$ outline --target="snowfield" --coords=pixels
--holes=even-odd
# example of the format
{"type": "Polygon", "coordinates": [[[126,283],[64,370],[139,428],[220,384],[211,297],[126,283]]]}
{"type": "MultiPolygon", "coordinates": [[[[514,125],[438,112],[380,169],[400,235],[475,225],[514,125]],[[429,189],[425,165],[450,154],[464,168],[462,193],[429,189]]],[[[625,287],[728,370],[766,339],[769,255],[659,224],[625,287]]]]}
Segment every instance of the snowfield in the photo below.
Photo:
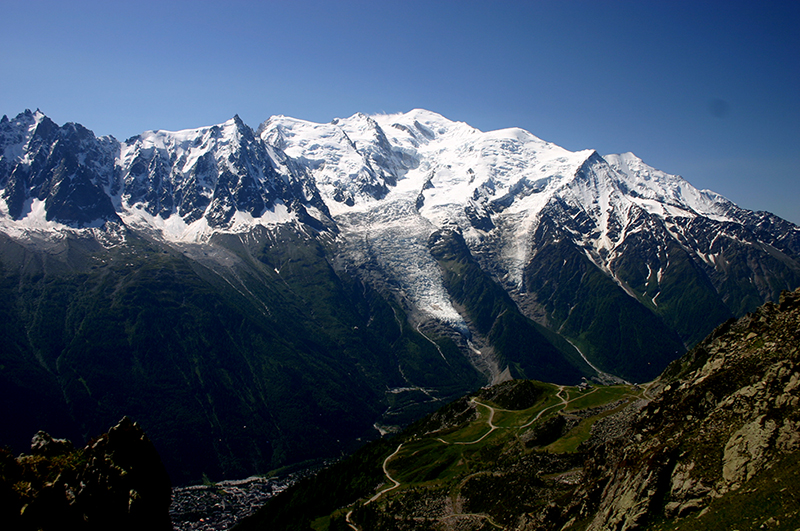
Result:
{"type": "MultiPolygon", "coordinates": [[[[450,302],[438,266],[427,250],[428,237],[443,227],[461,232],[475,257],[490,253],[494,275],[508,285],[523,289],[523,270],[533,254],[532,237],[544,216],[560,216],[569,235],[591,260],[627,290],[613,268],[628,236],[652,230],[644,215],[659,217],[676,239],[682,237],[682,220],[701,217],[720,222],[741,222],[746,212],[713,191],[697,190],[682,178],[653,169],[631,153],[601,156],[591,149],[572,152],[517,128],[485,132],[426,110],[417,109],[406,113],[368,116],[360,113],[324,124],[273,115],[254,132],[237,117],[218,125],[180,131],[148,131],[121,143],[111,138],[97,139],[99,156],[92,161],[114,160],[114,170],[97,167],[95,172],[122,222],[171,242],[203,242],[216,232],[245,233],[257,225],[271,227],[313,219],[338,225],[345,263],[354,267],[373,262],[387,274],[392,284],[418,310],[464,331],[467,325],[450,302]]],[[[4,122],[2,163],[30,167],[34,133],[45,116],[38,112],[19,115],[18,123],[4,122]]],[[[47,218],[42,200],[30,198],[20,219],[12,219],[5,201],[0,202],[0,227],[8,233],[71,231],[70,227],[47,218]]],[[[660,279],[667,258],[659,249],[661,264],[645,264],[660,279]]],[[[708,250],[698,255],[705,263],[715,265],[716,255],[708,250]]],[[[99,227],[103,220],[82,227],[99,227]]]]}
{"type": "Polygon", "coordinates": [[[498,270],[503,279],[521,287],[523,268],[531,258],[531,237],[545,208],[557,200],[588,216],[597,230],[580,238],[594,263],[614,275],[610,264],[629,231],[643,230],[632,223],[639,208],[663,218],[704,216],[726,221],[733,204],[713,192],[697,190],[682,178],[652,168],[630,153],[601,157],[593,150],[571,152],[517,128],[483,132],[460,122],[453,122],[433,112],[417,109],[407,113],[367,116],[359,114],[323,125],[276,115],[259,127],[260,138],[302,165],[314,179],[347,244],[348,254],[354,266],[374,258],[399,284],[403,292],[421,311],[462,328],[464,322],[450,303],[437,266],[427,251],[428,236],[439,228],[458,228],[474,253],[480,253],[488,229],[494,229],[492,241],[501,247],[493,250],[500,261],[498,270]],[[469,214],[485,219],[486,226],[474,223],[469,214]]]}

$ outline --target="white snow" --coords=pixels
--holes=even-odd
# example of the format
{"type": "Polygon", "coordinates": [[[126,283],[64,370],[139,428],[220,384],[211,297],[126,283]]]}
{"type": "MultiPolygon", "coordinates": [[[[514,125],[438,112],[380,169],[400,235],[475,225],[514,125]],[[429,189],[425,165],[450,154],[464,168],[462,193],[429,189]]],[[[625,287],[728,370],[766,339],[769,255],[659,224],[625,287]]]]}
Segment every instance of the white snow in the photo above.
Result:
{"type": "Polygon", "coordinates": [[[680,177],[655,170],[630,153],[591,160],[594,150],[571,152],[517,128],[485,132],[418,108],[407,113],[366,116],[361,113],[323,125],[275,115],[260,127],[260,137],[303,165],[312,175],[351,249],[354,262],[373,256],[400,284],[406,296],[419,308],[433,316],[455,324],[462,321],[450,302],[438,271],[427,250],[427,238],[436,228],[459,228],[475,253],[485,235],[471,225],[464,207],[489,208],[496,230],[499,256],[506,279],[521,287],[523,270],[531,256],[530,240],[543,208],[556,197],[588,216],[598,231],[595,236],[575,234],[575,238],[590,249],[586,256],[613,276],[611,265],[627,235],[646,229],[630,224],[640,209],[660,217],[692,217],[700,215],[723,221],[731,203],[713,192],[697,190],[680,177]],[[375,195],[371,186],[389,189],[385,197],[375,195]]]}
{"type": "Polygon", "coordinates": [[[13,220],[9,215],[7,204],[5,200],[0,200],[0,230],[15,239],[25,240],[34,235],[43,240],[58,241],[70,234],[78,234],[96,230],[104,225],[104,221],[99,220],[80,229],[74,228],[56,221],[46,219],[45,202],[38,199],[28,199],[23,207],[23,213],[21,219],[13,220]]]}
{"type": "Polygon", "coordinates": [[[700,215],[719,221],[733,221],[726,213],[726,208],[731,205],[730,201],[712,191],[706,190],[698,190],[680,176],[668,174],[646,164],[631,152],[615,155],[605,155],[605,159],[618,173],[628,187],[636,192],[638,197],[630,199],[649,212],[660,216],[689,217],[700,215]]]}
{"type": "Polygon", "coordinates": [[[140,207],[133,207],[119,213],[123,221],[129,226],[147,231],[155,230],[157,235],[167,241],[178,242],[205,242],[216,232],[239,233],[249,231],[253,226],[261,225],[269,227],[295,220],[296,216],[288,211],[284,204],[277,204],[273,211],[266,211],[261,217],[255,218],[246,212],[236,211],[234,215],[230,226],[223,230],[209,226],[205,216],[191,223],[187,223],[182,217],[174,213],[165,219],[159,216],[154,216],[140,207]]]}
{"type": "MultiPolygon", "coordinates": [[[[459,230],[476,256],[488,240],[499,261],[497,271],[504,279],[522,288],[524,268],[532,256],[531,239],[543,209],[557,201],[566,204],[575,221],[583,224],[580,231],[566,227],[590,259],[624,286],[611,269],[627,237],[650,228],[637,222],[646,212],[665,220],[668,231],[676,235],[683,229],[672,220],[699,216],[729,222],[737,209],[730,201],[708,190],[697,190],[682,178],[652,168],[631,153],[600,157],[592,150],[570,152],[517,127],[486,132],[420,108],[406,113],[353,116],[322,124],[276,115],[262,124],[258,131],[274,167],[287,183],[310,174],[340,229],[346,257],[354,266],[374,262],[391,277],[400,292],[420,311],[465,331],[467,326],[450,301],[438,267],[428,251],[427,242],[432,232],[443,227],[459,230]],[[489,217],[494,227],[490,234],[471,225],[466,206],[489,217]]],[[[158,155],[171,170],[167,178],[176,189],[196,176],[201,193],[210,197],[219,172],[197,173],[198,161],[209,153],[216,168],[231,167],[228,161],[239,149],[243,138],[235,118],[217,126],[175,131],[149,131],[119,146],[117,165],[123,182],[133,183],[132,165],[139,155],[147,161],[158,155]]],[[[168,241],[204,241],[215,231],[203,217],[190,224],[174,212],[166,219],[148,214],[141,204],[131,204],[131,197],[115,197],[120,216],[129,225],[154,231],[168,241]]],[[[224,231],[244,232],[254,225],[270,226],[296,221],[296,216],[280,204],[260,217],[237,211],[224,231]]],[[[45,220],[42,203],[33,202],[24,220],[9,222],[4,201],[0,201],[0,224],[20,230],[50,230],[56,227],[45,220]]],[[[3,156],[22,158],[25,140],[6,147],[3,156]]],[[[647,262],[648,280],[654,273],[660,284],[666,265],[647,262]]],[[[713,264],[715,259],[710,246],[703,258],[713,264]]],[[[264,185],[266,177],[262,172],[252,177],[264,185]]],[[[310,214],[321,219],[324,214],[308,206],[310,214]]],[[[28,138],[41,114],[27,127],[28,138]]]]}

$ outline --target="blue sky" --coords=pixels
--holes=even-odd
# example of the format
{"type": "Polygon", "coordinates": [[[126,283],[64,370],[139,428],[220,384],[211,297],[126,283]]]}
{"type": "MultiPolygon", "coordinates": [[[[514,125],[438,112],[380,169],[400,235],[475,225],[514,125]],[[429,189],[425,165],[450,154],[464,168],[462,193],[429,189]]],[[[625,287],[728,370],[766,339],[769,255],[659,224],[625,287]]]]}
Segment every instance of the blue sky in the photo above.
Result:
{"type": "Polygon", "coordinates": [[[190,1],[0,1],[0,113],[13,116],[27,108],[40,109],[58,123],[78,121],[99,135],[111,134],[122,140],[148,129],[176,130],[220,123],[238,113],[252,128],[276,113],[321,122],[355,113],[400,112],[422,107],[485,130],[517,126],[571,150],[594,148],[602,154],[631,151],[661,170],[682,175],[698,188],[709,188],[752,210],[767,210],[800,224],[800,2],[560,1],[497,2],[447,1],[190,1]]]}

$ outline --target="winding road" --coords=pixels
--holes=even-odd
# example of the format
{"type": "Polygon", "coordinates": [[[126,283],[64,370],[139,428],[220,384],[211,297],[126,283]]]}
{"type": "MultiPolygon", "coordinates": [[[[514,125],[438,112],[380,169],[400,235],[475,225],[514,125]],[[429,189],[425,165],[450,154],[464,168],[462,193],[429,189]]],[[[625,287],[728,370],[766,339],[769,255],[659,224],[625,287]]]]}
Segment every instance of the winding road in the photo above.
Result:
{"type": "MultiPolygon", "coordinates": [[[[402,442],[392,454],[386,457],[382,466],[384,474],[389,481],[393,483],[393,485],[382,490],[377,493],[364,504],[365,506],[371,503],[387,492],[388,492],[400,486],[400,482],[390,476],[387,466],[388,463],[393,457],[397,455],[403,446],[402,442]]],[[[359,531],[359,528],[352,522],[351,518],[353,511],[352,509],[345,514],[345,520],[349,527],[355,531],[359,531]]]]}
{"type": "MultiPolygon", "coordinates": [[[[565,390],[565,386],[559,384],[559,390],[555,395],[562,401],[559,403],[548,407],[540,411],[532,420],[518,428],[527,428],[535,422],[546,412],[556,407],[561,406],[565,407],[571,402],[567,400],[562,394],[565,390]]],[[[590,392],[593,392],[597,389],[594,389],[590,392]]]]}
{"type": "Polygon", "coordinates": [[[440,438],[435,439],[447,445],[453,444],[462,445],[468,445],[475,444],[481,441],[491,434],[498,427],[493,424],[494,414],[495,416],[496,409],[491,406],[477,401],[474,397],[469,400],[472,404],[483,406],[489,409],[490,413],[488,421],[488,424],[490,428],[489,432],[488,432],[479,438],[473,441],[463,442],[452,442],[452,443],[440,438]]]}
{"type": "Polygon", "coordinates": [[[400,482],[390,476],[387,466],[388,462],[396,455],[398,454],[404,444],[402,442],[391,455],[387,456],[383,463],[383,471],[387,479],[395,484],[382,490],[377,493],[363,505],[367,505],[378,499],[382,495],[400,486],[400,482]]]}
{"type": "MultiPolygon", "coordinates": [[[[489,416],[487,423],[490,429],[489,431],[474,441],[462,442],[448,442],[441,438],[435,439],[446,445],[469,445],[479,443],[500,427],[495,426],[493,422],[497,410],[498,409],[479,401],[474,397],[469,400],[473,405],[486,407],[489,411],[489,416]]],[[[595,392],[596,388],[571,400],[567,400],[563,393],[565,392],[565,386],[559,385],[556,395],[560,400],[560,402],[543,409],[531,420],[523,425],[516,427],[516,429],[520,429],[527,428],[540,419],[544,413],[558,407],[565,407],[574,400],[595,392]]],[[[364,504],[365,506],[375,501],[386,493],[399,487],[401,483],[392,477],[389,472],[387,466],[390,461],[399,453],[403,446],[401,442],[393,453],[386,457],[382,466],[384,474],[388,480],[392,485],[383,489],[377,493],[364,504]]],[[[359,528],[352,522],[351,517],[353,510],[349,510],[346,514],[345,520],[349,527],[355,531],[359,531],[359,528]]],[[[500,527],[485,515],[469,515],[487,518],[490,524],[496,527],[500,527]]]]}

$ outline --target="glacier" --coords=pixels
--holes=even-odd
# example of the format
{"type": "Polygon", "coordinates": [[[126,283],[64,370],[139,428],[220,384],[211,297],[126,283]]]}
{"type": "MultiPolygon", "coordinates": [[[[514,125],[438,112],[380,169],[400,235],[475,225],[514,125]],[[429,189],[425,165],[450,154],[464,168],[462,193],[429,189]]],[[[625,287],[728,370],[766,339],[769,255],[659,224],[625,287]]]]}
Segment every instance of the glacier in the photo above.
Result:
{"type": "Polygon", "coordinates": [[[457,228],[464,236],[474,254],[479,257],[491,246],[495,276],[518,289],[523,289],[523,271],[532,254],[531,239],[543,210],[555,201],[563,201],[587,216],[598,231],[579,236],[593,262],[614,277],[612,264],[618,248],[632,229],[631,222],[638,208],[663,218],[703,216],[727,221],[734,204],[716,193],[697,190],[681,177],[655,170],[630,153],[600,157],[593,149],[571,152],[517,128],[486,132],[420,108],[407,113],[366,116],[361,113],[322,125],[277,115],[259,126],[260,138],[302,165],[313,177],[339,229],[355,268],[365,256],[375,257],[398,282],[415,307],[433,317],[464,327],[448,296],[425,245],[431,233],[442,228],[457,228]]]}

